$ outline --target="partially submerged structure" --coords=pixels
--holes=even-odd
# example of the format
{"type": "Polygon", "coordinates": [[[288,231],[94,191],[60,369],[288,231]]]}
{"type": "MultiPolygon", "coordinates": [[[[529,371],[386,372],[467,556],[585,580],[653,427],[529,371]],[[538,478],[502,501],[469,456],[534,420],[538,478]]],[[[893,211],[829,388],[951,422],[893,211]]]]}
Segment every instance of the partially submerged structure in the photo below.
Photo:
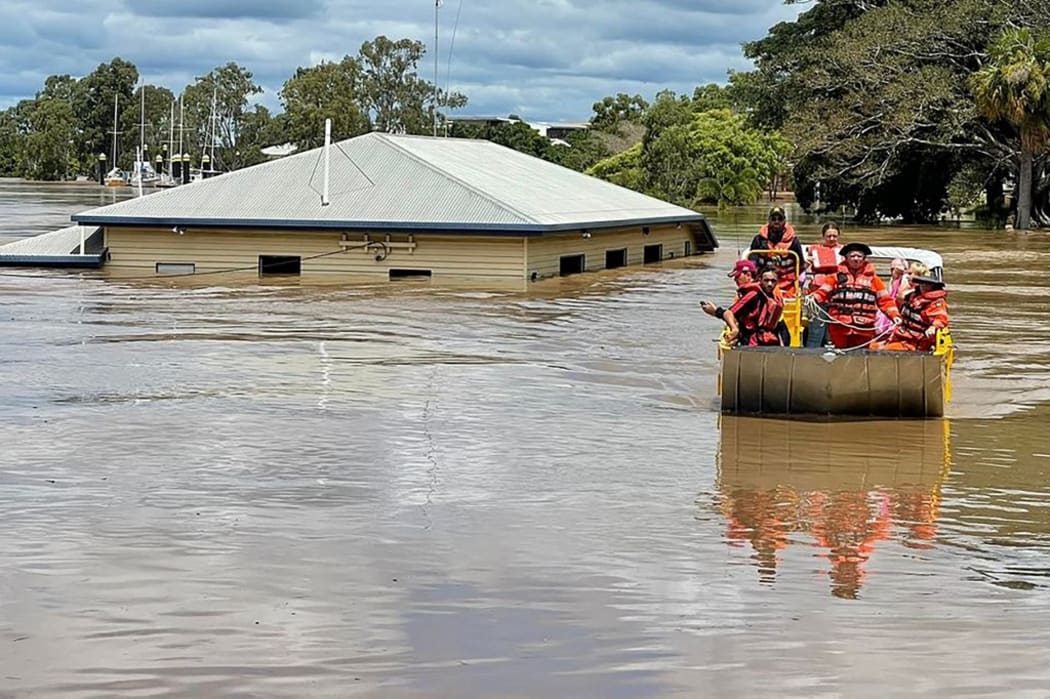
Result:
{"type": "Polygon", "coordinates": [[[87,211],[71,217],[80,225],[101,227],[108,254],[106,266],[135,273],[184,274],[255,268],[261,273],[297,274],[321,280],[344,281],[424,277],[518,283],[553,276],[654,262],[715,250],[718,243],[703,215],[486,141],[372,133],[173,189],[87,211]]]}

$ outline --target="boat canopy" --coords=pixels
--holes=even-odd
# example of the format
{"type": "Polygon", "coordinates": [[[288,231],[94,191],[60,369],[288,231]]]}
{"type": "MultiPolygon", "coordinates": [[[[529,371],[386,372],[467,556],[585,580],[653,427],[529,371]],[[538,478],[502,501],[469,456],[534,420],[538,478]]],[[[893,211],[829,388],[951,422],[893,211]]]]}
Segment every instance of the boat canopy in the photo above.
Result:
{"type": "MultiPolygon", "coordinates": [[[[943,258],[939,253],[925,249],[909,247],[887,246],[869,246],[872,251],[872,258],[889,260],[899,258],[909,261],[919,262],[926,266],[932,276],[938,279],[942,278],[943,268],[943,258]]],[[[752,250],[747,249],[741,255],[741,259],[747,259],[752,250]]],[[[815,246],[803,245],[807,256],[810,248],[815,246]]]]}

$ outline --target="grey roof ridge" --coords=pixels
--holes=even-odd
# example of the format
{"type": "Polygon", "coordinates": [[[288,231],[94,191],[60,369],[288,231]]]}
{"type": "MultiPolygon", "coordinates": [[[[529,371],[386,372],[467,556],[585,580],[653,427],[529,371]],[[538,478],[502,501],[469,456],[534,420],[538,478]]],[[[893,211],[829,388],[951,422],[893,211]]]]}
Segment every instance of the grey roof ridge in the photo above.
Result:
{"type": "MultiPolygon", "coordinates": [[[[388,133],[377,133],[383,142],[413,160],[448,180],[453,182],[500,208],[510,212],[527,222],[536,225],[543,224],[540,220],[508,205],[504,202],[444,171],[400,145],[396,143],[397,138],[388,133]]],[[[486,141],[493,146],[500,147],[506,147],[486,141]]]]}

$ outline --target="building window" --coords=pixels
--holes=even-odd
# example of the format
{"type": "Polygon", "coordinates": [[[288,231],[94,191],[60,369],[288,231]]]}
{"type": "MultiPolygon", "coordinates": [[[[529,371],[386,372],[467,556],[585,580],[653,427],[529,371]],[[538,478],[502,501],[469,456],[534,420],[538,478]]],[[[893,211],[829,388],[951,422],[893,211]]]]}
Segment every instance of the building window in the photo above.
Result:
{"type": "Polygon", "coordinates": [[[397,280],[418,281],[427,280],[432,277],[432,271],[427,269],[392,269],[389,270],[389,280],[393,281],[397,280]]]}
{"type": "Polygon", "coordinates": [[[653,245],[646,245],[643,249],[643,263],[647,264],[659,262],[663,259],[663,244],[655,244],[653,245]]]}
{"type": "Polygon", "coordinates": [[[626,247],[621,249],[611,250],[607,250],[605,264],[606,269],[613,269],[626,266],[627,264],[627,251],[626,247]]]}
{"type": "Polygon", "coordinates": [[[560,275],[564,276],[581,273],[585,271],[585,254],[579,254],[577,255],[560,256],[560,275]]]}
{"type": "Polygon", "coordinates": [[[692,253],[692,248],[691,241],[686,240],[684,244],[684,256],[690,256],[692,253]]]}
{"type": "Polygon", "coordinates": [[[166,275],[190,275],[195,273],[195,263],[188,263],[158,262],[155,266],[155,270],[157,274],[166,275]]]}
{"type": "Polygon", "coordinates": [[[297,256],[272,256],[260,255],[258,258],[258,269],[260,275],[301,275],[301,258],[297,256]]]}

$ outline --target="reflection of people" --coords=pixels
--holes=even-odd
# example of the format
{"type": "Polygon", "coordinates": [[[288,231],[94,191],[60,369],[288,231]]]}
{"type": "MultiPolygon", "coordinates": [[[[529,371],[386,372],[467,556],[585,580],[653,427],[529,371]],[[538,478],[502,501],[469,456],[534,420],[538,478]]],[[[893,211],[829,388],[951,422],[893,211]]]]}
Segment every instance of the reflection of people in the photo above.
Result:
{"type": "Polygon", "coordinates": [[[720,419],[721,435],[717,479],[719,509],[728,522],[724,540],[731,546],[750,546],[761,582],[773,583],[794,542],[812,540],[821,550],[820,557],[827,560],[831,594],[844,599],[856,599],[872,573],[871,558],[880,542],[897,538],[905,547],[928,548],[935,542],[941,483],[946,476],[950,462],[947,440],[948,424],[925,421],[896,423],[894,442],[886,444],[884,424],[781,421],[723,415],[720,419]],[[813,443],[844,446],[824,458],[810,449],[813,443]],[[769,453],[777,453],[778,459],[770,460],[769,453]]]}
{"type": "Polygon", "coordinates": [[[831,341],[837,349],[852,349],[865,346],[876,338],[875,327],[876,311],[881,310],[895,322],[899,315],[896,305],[882,281],[876,273],[874,265],[867,261],[872,251],[866,244],[854,242],[846,245],[840,251],[844,260],[835,274],[828,275],[827,279],[812,295],[819,305],[827,305],[831,323],[828,330],[831,341]]]}
{"type": "Polygon", "coordinates": [[[786,222],[786,215],[783,208],[776,206],[770,210],[767,223],[753,239],[750,245],[750,250],[776,250],[789,251],[796,254],[762,255],[753,255],[749,258],[761,269],[772,267],[776,269],[779,275],[778,287],[785,292],[792,290],[795,282],[798,278],[801,265],[805,262],[804,254],[801,242],[792,226],[786,222]]]}

